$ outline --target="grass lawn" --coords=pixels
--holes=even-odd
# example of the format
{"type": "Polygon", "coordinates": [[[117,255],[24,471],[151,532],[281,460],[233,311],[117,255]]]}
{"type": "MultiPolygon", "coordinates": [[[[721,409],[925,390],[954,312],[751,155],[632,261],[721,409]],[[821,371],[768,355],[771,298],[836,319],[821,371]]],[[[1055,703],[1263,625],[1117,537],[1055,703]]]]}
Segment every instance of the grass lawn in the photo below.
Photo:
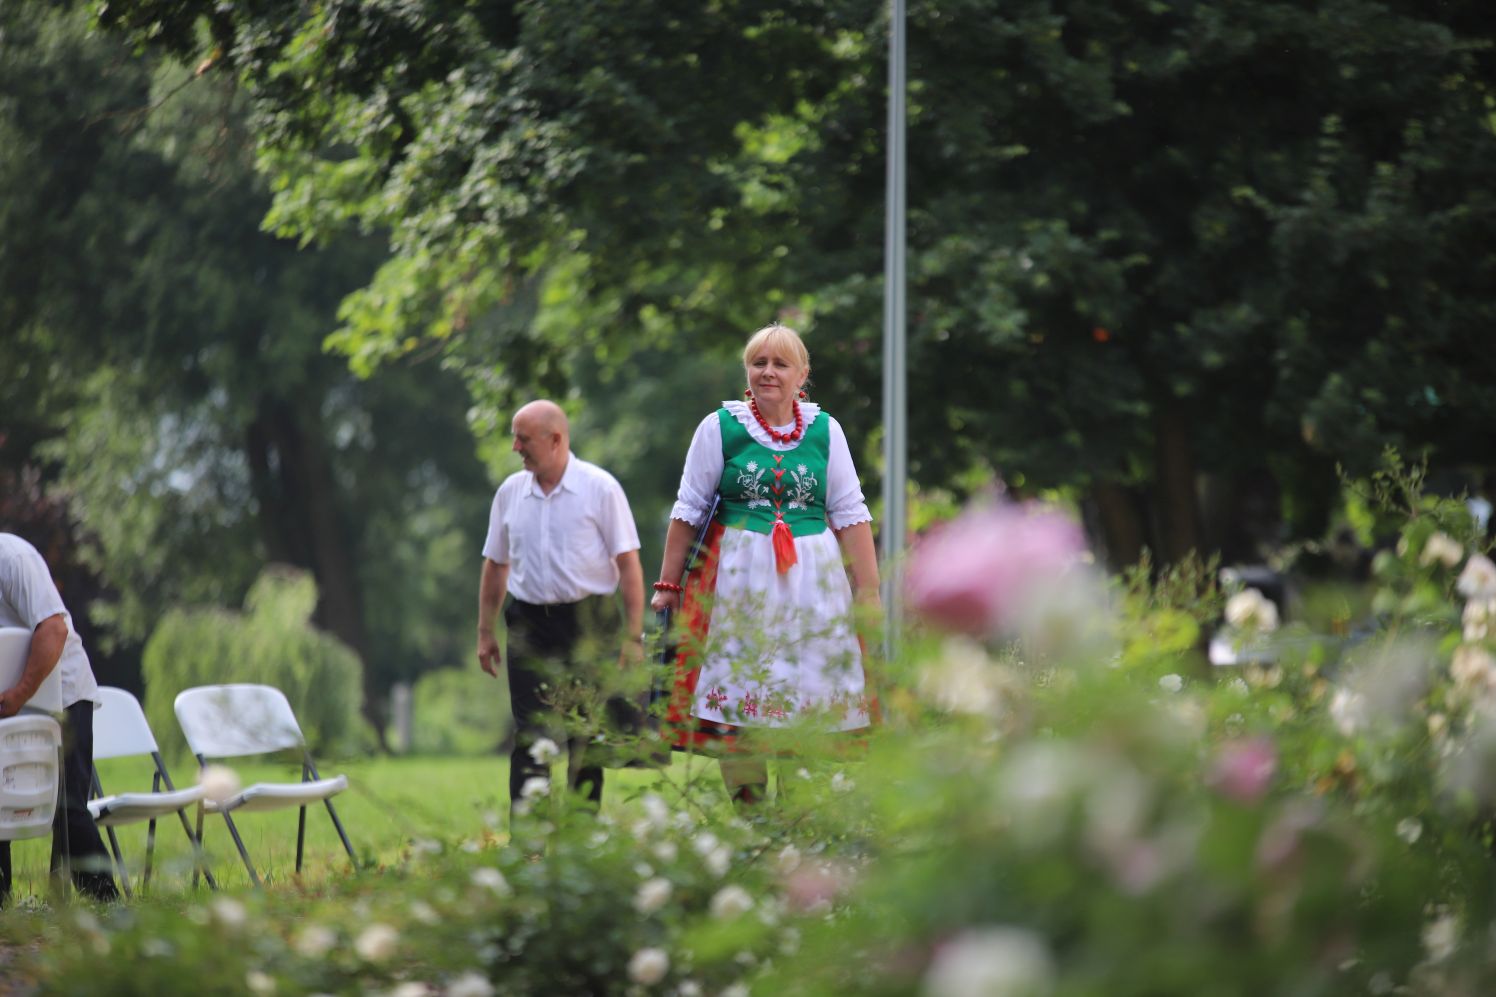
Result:
{"type": "MultiPolygon", "coordinates": [[[[333,800],[361,862],[379,867],[390,863],[415,842],[438,842],[447,847],[507,833],[507,756],[376,758],[318,764],[323,777],[345,773],[351,787],[333,800]]],[[[296,809],[238,815],[235,822],[261,875],[273,883],[289,880],[295,871],[296,809]]],[[[179,820],[170,816],[158,824],[151,894],[159,896],[191,889],[191,850],[179,820]]],[[[346,875],[349,863],[323,805],[308,809],[307,848],[302,881],[311,886],[330,875],[346,875]]],[[[209,867],[221,885],[232,889],[247,886],[250,880],[222,818],[208,815],[203,826],[209,867]]],[[[13,843],[15,897],[46,894],[50,837],[13,843]]],[[[628,811],[630,797],[661,779],[661,773],[647,770],[608,770],[604,803],[605,812],[616,815],[628,811]]],[[[143,791],[150,788],[151,765],[148,758],[113,759],[101,765],[101,780],[106,792],[143,791]]],[[[137,886],[145,854],[146,824],[116,828],[132,884],[137,886]]],[[[298,779],[300,769],[266,763],[235,766],[243,782],[298,779]]],[[[677,756],[667,778],[680,784],[689,777],[717,779],[714,763],[677,756]]],[[[168,764],[176,785],[188,785],[196,776],[188,763],[168,764]]],[[[565,770],[556,768],[557,786],[565,770]]]]}

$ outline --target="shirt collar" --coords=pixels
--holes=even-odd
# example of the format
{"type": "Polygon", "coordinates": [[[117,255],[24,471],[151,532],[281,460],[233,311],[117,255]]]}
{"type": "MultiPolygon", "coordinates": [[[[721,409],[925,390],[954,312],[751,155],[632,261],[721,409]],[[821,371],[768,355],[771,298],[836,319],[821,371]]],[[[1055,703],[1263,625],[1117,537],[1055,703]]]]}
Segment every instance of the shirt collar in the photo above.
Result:
{"type": "MultiPolygon", "coordinates": [[[[562,477],[551,494],[564,490],[574,493],[578,493],[578,486],[575,471],[577,460],[573,452],[568,451],[567,462],[562,477]]],[[[530,492],[534,497],[543,498],[547,497],[546,493],[542,490],[535,475],[532,473],[530,484],[530,492]]]]}

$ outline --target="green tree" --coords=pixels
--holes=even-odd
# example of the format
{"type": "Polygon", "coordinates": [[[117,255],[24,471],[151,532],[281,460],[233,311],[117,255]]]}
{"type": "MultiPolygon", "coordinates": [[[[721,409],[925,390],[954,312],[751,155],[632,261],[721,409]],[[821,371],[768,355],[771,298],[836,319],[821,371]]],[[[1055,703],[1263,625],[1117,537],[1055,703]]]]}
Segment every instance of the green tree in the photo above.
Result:
{"type": "MultiPolygon", "coordinates": [[[[1196,487],[1203,474],[1225,482],[1211,494],[1240,497],[1253,476],[1276,480],[1301,531],[1321,525],[1336,456],[1365,465],[1388,437],[1461,457],[1476,450],[1460,434],[1492,414],[1488,357],[1475,338],[1491,310],[1492,19],[1486,4],[1357,1],[1199,4],[1188,0],[948,0],[910,5],[911,470],[922,483],[949,484],[983,463],[1028,486],[1068,486],[1089,496],[1113,559],[1130,562],[1145,543],[1167,560],[1221,540],[1205,535],[1196,487]]],[[[883,177],[884,5],[865,2],[605,5],[334,2],[306,8],[238,5],[205,18],[178,0],[110,3],[101,21],[233,75],[247,96],[262,161],[278,191],[270,223],[310,240],[360,225],[390,231],[395,255],[345,305],[337,344],[362,371],[437,339],[481,382],[531,386],[563,383],[579,355],[627,368],[636,343],[715,349],[784,308],[804,310],[824,392],[857,440],[875,440],[883,177]],[[546,321],[550,312],[591,317],[585,328],[546,321]]],[[[1229,503],[1206,523],[1235,518],[1229,503]]]]}
{"type": "Polygon", "coordinates": [[[344,296],[366,280],[385,252],[379,240],[349,236],[307,249],[260,229],[270,198],[254,169],[239,96],[226,82],[123,50],[117,40],[88,34],[82,11],[36,5],[0,10],[1,134],[18,138],[0,153],[0,199],[19,236],[0,247],[0,305],[29,363],[26,390],[8,398],[4,424],[24,427],[27,453],[44,455],[91,539],[91,560],[118,593],[105,614],[118,637],[141,641],[168,608],[181,604],[237,605],[263,563],[282,562],[311,569],[320,593],[316,621],[364,659],[365,709],[377,730],[388,683],[452,661],[472,630],[469,600],[452,598],[459,576],[469,588],[488,487],[465,425],[466,401],[456,374],[413,357],[376,382],[359,381],[321,346],[344,296]]]}

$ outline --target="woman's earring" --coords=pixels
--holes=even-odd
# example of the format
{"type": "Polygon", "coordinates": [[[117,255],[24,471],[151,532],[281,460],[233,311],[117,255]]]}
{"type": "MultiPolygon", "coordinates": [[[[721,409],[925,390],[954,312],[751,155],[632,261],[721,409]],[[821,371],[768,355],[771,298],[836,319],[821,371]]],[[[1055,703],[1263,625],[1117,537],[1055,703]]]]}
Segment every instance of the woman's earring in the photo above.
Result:
{"type": "Polygon", "coordinates": [[[802,401],[808,400],[808,396],[803,388],[798,391],[798,398],[802,401]]]}
{"type": "Polygon", "coordinates": [[[745,388],[743,393],[744,399],[752,399],[752,392],[751,388],[745,388]]]}

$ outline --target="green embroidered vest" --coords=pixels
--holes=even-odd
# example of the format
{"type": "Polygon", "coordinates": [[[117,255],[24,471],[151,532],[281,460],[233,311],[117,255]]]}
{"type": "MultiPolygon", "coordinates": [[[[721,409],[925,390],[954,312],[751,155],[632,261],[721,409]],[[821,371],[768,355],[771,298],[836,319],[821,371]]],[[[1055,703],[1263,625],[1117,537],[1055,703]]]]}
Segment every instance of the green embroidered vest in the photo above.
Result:
{"type": "Polygon", "coordinates": [[[814,535],[826,530],[826,484],[829,444],[828,417],[819,413],[793,450],[775,451],[757,442],[727,408],[718,411],[725,463],[719,486],[722,502],[721,520],[727,526],[770,535],[777,518],[782,518],[795,537],[814,535]]]}

